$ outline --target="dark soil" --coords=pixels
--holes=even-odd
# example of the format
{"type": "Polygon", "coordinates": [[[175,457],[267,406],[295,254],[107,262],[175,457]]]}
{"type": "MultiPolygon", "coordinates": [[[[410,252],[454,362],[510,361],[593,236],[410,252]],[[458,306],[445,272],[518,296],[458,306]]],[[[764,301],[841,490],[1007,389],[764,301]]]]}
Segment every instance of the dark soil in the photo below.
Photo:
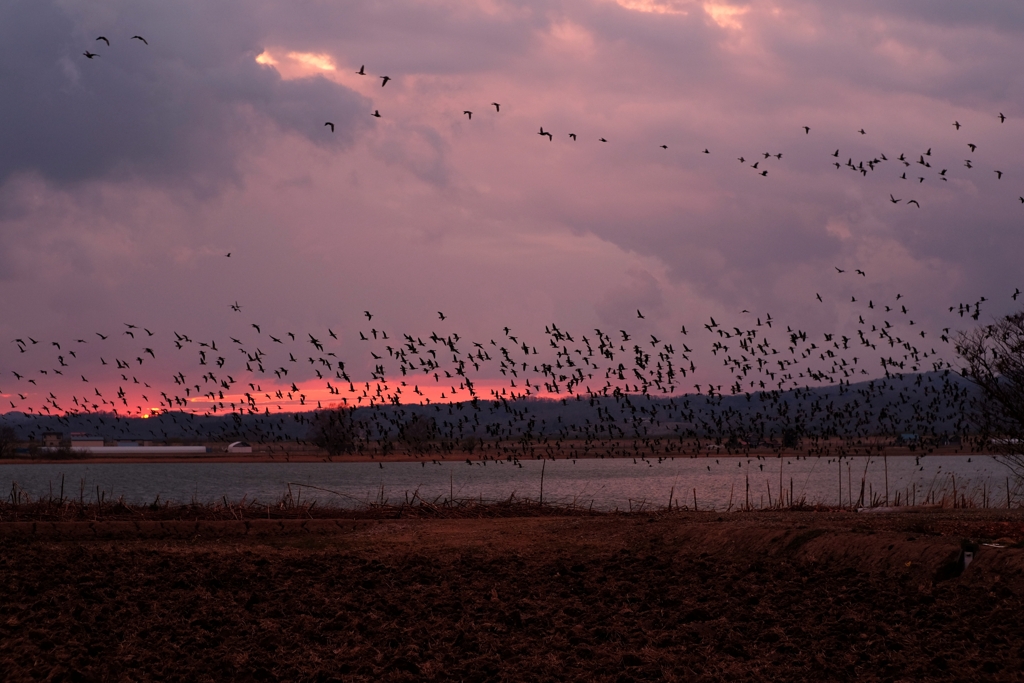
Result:
{"type": "Polygon", "coordinates": [[[804,512],[466,519],[0,522],[0,679],[5,681],[268,680],[306,681],[487,680],[543,681],[722,680],[1021,680],[1024,667],[1024,551],[1024,517],[1020,513],[958,512],[882,515],[804,512]],[[963,570],[962,549],[975,552],[973,564],[963,570]],[[999,539],[1000,548],[979,543],[999,539]]]}

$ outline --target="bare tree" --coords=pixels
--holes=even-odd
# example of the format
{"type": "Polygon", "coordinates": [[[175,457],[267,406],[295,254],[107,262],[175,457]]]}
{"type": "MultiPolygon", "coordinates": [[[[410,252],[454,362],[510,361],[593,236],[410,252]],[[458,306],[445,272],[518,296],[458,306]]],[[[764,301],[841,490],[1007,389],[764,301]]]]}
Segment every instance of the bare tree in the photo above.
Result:
{"type": "Polygon", "coordinates": [[[17,443],[16,435],[14,429],[9,426],[0,426],[0,458],[6,458],[13,457],[17,443]]]}
{"type": "Polygon", "coordinates": [[[356,449],[359,433],[359,426],[353,418],[351,409],[342,408],[315,411],[310,420],[309,439],[317,446],[327,451],[330,456],[336,456],[351,452],[356,449]]]}
{"type": "Polygon", "coordinates": [[[437,432],[436,421],[432,418],[425,418],[415,413],[410,420],[401,427],[400,432],[400,437],[408,446],[414,452],[423,452],[432,440],[436,437],[437,432]]]}
{"type": "Polygon", "coordinates": [[[984,442],[1002,454],[1005,462],[1019,479],[1024,479],[1024,311],[1005,317],[993,324],[958,334],[956,342],[956,350],[962,361],[961,374],[980,388],[980,396],[974,403],[973,419],[984,442]]]}

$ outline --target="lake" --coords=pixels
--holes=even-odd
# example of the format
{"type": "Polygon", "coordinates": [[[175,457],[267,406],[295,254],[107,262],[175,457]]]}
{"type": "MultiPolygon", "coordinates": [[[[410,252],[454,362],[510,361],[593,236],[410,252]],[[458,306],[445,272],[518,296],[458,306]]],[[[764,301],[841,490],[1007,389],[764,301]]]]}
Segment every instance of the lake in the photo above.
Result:
{"type": "MultiPolygon", "coordinates": [[[[864,480],[864,500],[884,504],[888,487],[888,504],[898,504],[951,501],[954,491],[979,506],[1006,507],[1008,471],[994,456],[966,456],[914,456],[833,458],[681,458],[661,460],[599,459],[523,461],[520,466],[504,462],[446,462],[342,463],[118,463],[0,464],[0,483],[6,496],[15,486],[33,498],[59,496],[63,476],[64,496],[94,501],[99,490],[107,500],[121,498],[134,503],[161,501],[210,503],[242,500],[274,503],[288,493],[326,506],[359,507],[376,502],[397,504],[418,498],[439,503],[449,498],[494,501],[516,498],[540,500],[542,479],[544,503],[572,504],[604,510],[662,509],[669,504],[701,509],[723,510],[745,506],[765,507],[778,502],[780,483],[786,499],[831,505],[859,501],[864,480]]],[[[1010,494],[1016,507],[1021,494],[1010,480],[1010,494]]]]}

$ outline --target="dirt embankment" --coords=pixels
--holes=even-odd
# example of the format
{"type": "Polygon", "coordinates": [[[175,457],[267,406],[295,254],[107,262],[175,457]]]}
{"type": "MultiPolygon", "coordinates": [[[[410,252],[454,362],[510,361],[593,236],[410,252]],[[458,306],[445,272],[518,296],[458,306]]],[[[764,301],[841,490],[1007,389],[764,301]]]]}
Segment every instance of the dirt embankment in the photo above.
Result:
{"type": "Polygon", "coordinates": [[[1024,548],[1024,514],[960,511],[927,514],[769,513],[467,519],[21,522],[0,525],[0,680],[23,680],[476,680],[1019,680],[1024,666],[1024,548]],[[976,553],[964,570],[963,547],[976,553]]]}

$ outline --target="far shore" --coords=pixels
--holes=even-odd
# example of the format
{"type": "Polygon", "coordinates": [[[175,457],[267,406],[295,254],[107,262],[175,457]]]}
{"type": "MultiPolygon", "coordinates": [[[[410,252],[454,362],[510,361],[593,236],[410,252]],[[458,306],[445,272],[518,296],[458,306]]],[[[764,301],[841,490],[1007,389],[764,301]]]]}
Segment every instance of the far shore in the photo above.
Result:
{"type": "MultiPolygon", "coordinates": [[[[19,457],[0,459],[0,465],[84,463],[91,464],[136,463],[306,463],[332,462],[341,463],[451,462],[508,460],[510,453],[495,457],[492,451],[433,453],[392,452],[384,456],[379,453],[354,453],[331,456],[324,452],[309,450],[284,450],[273,452],[258,450],[252,453],[225,453],[223,445],[209,445],[211,452],[204,454],[185,453],[179,454],[160,453],[151,455],[133,453],[122,456],[102,454],[69,458],[19,457]]],[[[620,453],[610,454],[606,451],[594,451],[585,455],[574,454],[568,449],[548,452],[538,448],[535,454],[529,456],[511,455],[517,460],[554,459],[560,460],[644,458],[649,460],[707,458],[830,458],[840,454],[846,457],[862,457],[868,453],[862,448],[840,452],[834,446],[822,452],[805,449],[786,449],[781,452],[760,448],[742,452],[704,451],[696,455],[679,453],[658,455],[642,453],[624,455],[620,453]]],[[[870,455],[874,457],[979,456],[996,454],[973,452],[960,445],[946,445],[925,450],[902,446],[886,446],[881,450],[871,450],[870,455]]]]}

